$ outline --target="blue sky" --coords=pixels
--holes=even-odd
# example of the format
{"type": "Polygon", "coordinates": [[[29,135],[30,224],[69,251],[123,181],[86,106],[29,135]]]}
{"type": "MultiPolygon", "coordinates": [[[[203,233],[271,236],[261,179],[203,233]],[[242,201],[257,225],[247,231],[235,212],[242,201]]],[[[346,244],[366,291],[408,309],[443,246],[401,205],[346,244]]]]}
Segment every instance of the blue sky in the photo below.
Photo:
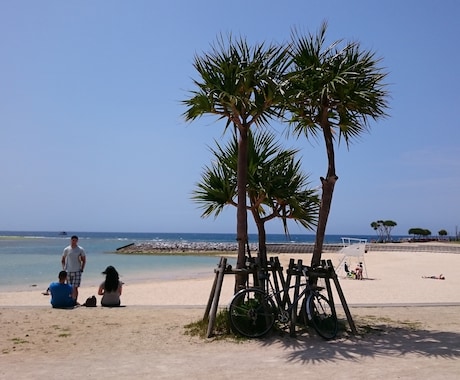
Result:
{"type": "MultiPolygon", "coordinates": [[[[392,219],[398,224],[392,233],[404,236],[411,227],[428,228],[435,234],[443,228],[453,235],[460,224],[460,166],[459,155],[460,127],[455,111],[460,103],[459,51],[458,47],[460,6],[456,0],[430,1],[371,0],[291,1],[279,2],[255,1],[108,1],[57,1],[14,0],[0,3],[0,230],[36,230],[158,232],[236,232],[236,210],[230,207],[220,218],[200,219],[201,210],[189,198],[211,156],[207,148],[223,137],[224,124],[208,117],[187,124],[182,117],[185,108],[181,103],[193,89],[192,78],[196,78],[192,63],[195,55],[205,53],[220,33],[243,36],[250,42],[285,43],[294,28],[315,33],[323,21],[328,21],[328,40],[359,40],[363,48],[376,51],[389,75],[387,80],[391,94],[389,117],[371,125],[371,132],[363,135],[347,150],[345,146],[337,148],[337,183],[327,230],[329,234],[374,234],[369,223],[381,219],[392,219]]],[[[300,147],[305,172],[309,173],[314,187],[327,170],[324,144],[300,140],[286,141],[286,147],[300,147]]],[[[281,223],[274,221],[266,225],[269,233],[282,233],[281,223]]],[[[274,123],[270,126],[285,140],[283,125],[274,123]]],[[[313,233],[291,224],[291,233],[313,233]]]]}

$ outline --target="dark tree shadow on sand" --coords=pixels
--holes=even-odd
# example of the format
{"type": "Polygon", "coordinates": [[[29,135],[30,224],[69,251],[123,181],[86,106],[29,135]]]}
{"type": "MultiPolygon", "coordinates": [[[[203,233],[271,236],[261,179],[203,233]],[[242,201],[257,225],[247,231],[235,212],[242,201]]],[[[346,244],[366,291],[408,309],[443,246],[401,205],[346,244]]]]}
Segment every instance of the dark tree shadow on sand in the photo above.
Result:
{"type": "Polygon", "coordinates": [[[357,361],[366,358],[373,358],[391,356],[403,356],[409,354],[422,355],[426,357],[454,359],[460,358],[460,334],[453,332],[431,331],[419,328],[417,323],[394,322],[386,320],[382,322],[376,321],[354,320],[359,334],[354,337],[348,330],[342,329],[337,339],[330,341],[326,341],[317,335],[313,328],[300,328],[297,332],[296,337],[290,337],[288,333],[281,331],[275,332],[265,339],[260,341],[261,346],[266,346],[275,344],[280,345],[286,349],[288,362],[317,363],[340,361],[357,361]]]}

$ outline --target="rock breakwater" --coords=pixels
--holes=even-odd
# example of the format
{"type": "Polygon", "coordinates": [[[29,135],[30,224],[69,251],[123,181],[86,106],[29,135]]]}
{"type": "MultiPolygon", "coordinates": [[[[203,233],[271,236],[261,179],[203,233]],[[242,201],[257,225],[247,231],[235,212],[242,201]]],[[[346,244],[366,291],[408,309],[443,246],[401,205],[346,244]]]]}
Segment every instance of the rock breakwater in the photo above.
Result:
{"type": "MultiPolygon", "coordinates": [[[[238,246],[236,243],[223,242],[164,242],[150,241],[148,242],[142,242],[132,243],[117,249],[115,252],[125,254],[184,254],[188,253],[195,254],[203,253],[210,254],[220,254],[224,252],[233,253],[237,254],[238,246]]],[[[380,251],[435,252],[460,253],[460,244],[426,244],[404,243],[392,244],[394,243],[367,243],[366,248],[367,252],[380,251]]],[[[269,243],[267,246],[267,254],[292,254],[313,253],[314,243],[269,243]]],[[[343,244],[324,244],[323,249],[323,253],[338,253],[344,246],[343,244]]],[[[250,244],[250,249],[255,255],[258,251],[258,244],[250,244]]]]}
{"type": "MultiPolygon", "coordinates": [[[[139,243],[135,243],[124,246],[117,249],[117,253],[130,254],[172,253],[176,254],[189,252],[194,253],[206,253],[237,252],[239,246],[235,243],[199,242],[141,242],[139,243]]],[[[253,251],[257,251],[257,245],[250,245],[250,249],[253,251]]]]}

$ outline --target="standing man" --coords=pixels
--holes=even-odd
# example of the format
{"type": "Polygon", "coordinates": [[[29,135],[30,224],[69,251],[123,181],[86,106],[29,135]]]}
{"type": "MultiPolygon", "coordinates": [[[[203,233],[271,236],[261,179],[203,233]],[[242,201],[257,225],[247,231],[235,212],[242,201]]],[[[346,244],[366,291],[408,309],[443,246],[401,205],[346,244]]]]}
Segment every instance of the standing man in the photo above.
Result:
{"type": "Polygon", "coordinates": [[[86,264],[86,255],[84,249],[78,245],[78,238],[75,234],[71,238],[71,244],[64,249],[61,261],[63,270],[67,271],[68,275],[67,279],[68,283],[74,287],[75,291],[75,301],[77,301],[78,295],[78,289],[81,283],[81,276],[86,264]]]}

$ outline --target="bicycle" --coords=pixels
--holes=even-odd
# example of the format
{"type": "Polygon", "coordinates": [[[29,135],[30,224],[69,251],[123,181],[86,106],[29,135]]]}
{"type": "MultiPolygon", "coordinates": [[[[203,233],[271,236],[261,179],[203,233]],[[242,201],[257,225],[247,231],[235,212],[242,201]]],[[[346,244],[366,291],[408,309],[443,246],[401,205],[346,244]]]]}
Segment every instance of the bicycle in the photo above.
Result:
{"type": "Polygon", "coordinates": [[[330,340],[336,337],[338,328],[338,322],[335,310],[331,302],[320,292],[325,288],[309,284],[309,274],[313,276],[325,268],[310,268],[303,265],[300,270],[304,282],[299,285],[303,289],[290,303],[289,290],[295,287],[294,285],[278,291],[274,289],[273,283],[266,272],[268,292],[256,287],[245,288],[236,293],[229,304],[229,316],[231,328],[241,335],[252,338],[262,337],[270,331],[276,322],[286,324],[297,317],[298,305],[302,305],[300,310],[305,312],[308,321],[322,338],[330,340]],[[303,302],[298,302],[305,296],[303,302]]]}

